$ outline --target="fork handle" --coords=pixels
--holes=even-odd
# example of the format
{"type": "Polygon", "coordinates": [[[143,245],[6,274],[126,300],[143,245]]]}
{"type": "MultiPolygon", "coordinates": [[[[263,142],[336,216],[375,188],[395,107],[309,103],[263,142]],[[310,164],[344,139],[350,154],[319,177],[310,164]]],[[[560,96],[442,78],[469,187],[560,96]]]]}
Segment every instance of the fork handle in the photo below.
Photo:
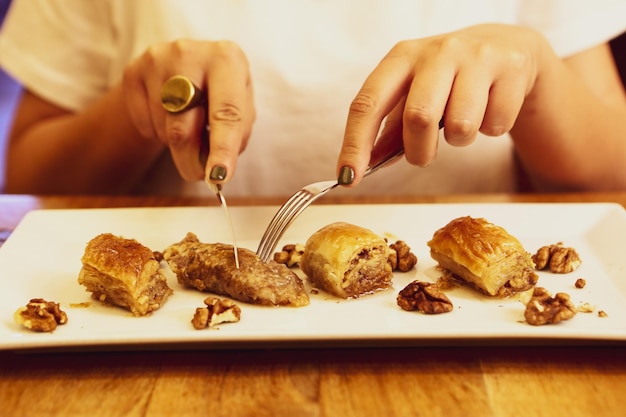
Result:
{"type": "MultiPolygon", "coordinates": [[[[365,171],[364,176],[367,176],[395,161],[404,154],[404,148],[400,147],[399,149],[392,153],[391,153],[382,160],[376,164],[371,166],[365,171]]],[[[442,117],[439,122],[439,129],[441,130],[444,126],[444,121],[442,117]]]]}
{"type": "Polygon", "coordinates": [[[390,154],[380,161],[374,165],[368,167],[363,176],[367,176],[388,165],[395,161],[403,155],[404,155],[404,149],[402,146],[401,148],[390,154]]]}

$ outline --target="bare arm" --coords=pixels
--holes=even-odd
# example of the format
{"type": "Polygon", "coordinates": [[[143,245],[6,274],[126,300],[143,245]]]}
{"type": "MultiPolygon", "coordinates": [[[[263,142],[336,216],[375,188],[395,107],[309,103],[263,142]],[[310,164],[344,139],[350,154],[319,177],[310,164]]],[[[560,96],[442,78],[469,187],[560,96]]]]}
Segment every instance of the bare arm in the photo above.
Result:
{"type": "Polygon", "coordinates": [[[604,44],[562,61],[552,57],[548,57],[552,63],[539,75],[532,91],[527,97],[512,131],[518,154],[526,171],[538,190],[626,190],[626,97],[608,45],[604,44]]]}
{"type": "Polygon", "coordinates": [[[157,141],[144,139],[133,126],[123,100],[120,86],[107,94],[99,101],[79,114],[62,109],[25,90],[17,110],[8,148],[5,192],[10,193],[60,194],[77,193],[129,193],[165,147],[157,141]]]}

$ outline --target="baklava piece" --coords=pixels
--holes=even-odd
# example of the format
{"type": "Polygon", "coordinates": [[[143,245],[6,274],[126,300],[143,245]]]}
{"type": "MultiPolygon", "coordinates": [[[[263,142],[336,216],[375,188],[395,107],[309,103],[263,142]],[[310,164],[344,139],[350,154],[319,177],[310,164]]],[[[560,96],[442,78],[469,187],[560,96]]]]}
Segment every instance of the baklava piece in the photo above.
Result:
{"type": "Polygon", "coordinates": [[[300,261],[300,267],[309,279],[312,285],[340,298],[354,298],[390,287],[392,280],[392,266],[390,262],[391,250],[384,239],[366,228],[343,222],[338,222],[325,226],[309,237],[306,243],[304,252],[300,261]]]}
{"type": "Polygon", "coordinates": [[[441,267],[449,271],[457,278],[490,296],[504,297],[533,288],[538,279],[531,256],[524,248],[518,239],[509,234],[504,228],[493,224],[482,218],[473,218],[469,216],[465,216],[453,220],[443,227],[435,232],[428,244],[432,258],[438,262],[441,267]]]}
{"type": "Polygon", "coordinates": [[[238,247],[238,253],[240,268],[236,267],[232,245],[200,242],[195,234],[189,232],[183,240],[168,247],[163,253],[164,258],[176,276],[180,284],[199,290],[227,296],[239,301],[253,304],[298,307],[308,305],[309,299],[302,280],[285,265],[272,261],[265,263],[251,250],[238,247]]]}
{"type": "Polygon", "coordinates": [[[119,306],[130,310],[134,316],[144,316],[160,308],[173,291],[168,287],[165,276],[161,272],[159,263],[150,249],[133,239],[127,239],[108,233],[104,233],[89,241],[81,260],[83,265],[79,273],[78,282],[91,292],[93,298],[105,303],[119,306]]]}

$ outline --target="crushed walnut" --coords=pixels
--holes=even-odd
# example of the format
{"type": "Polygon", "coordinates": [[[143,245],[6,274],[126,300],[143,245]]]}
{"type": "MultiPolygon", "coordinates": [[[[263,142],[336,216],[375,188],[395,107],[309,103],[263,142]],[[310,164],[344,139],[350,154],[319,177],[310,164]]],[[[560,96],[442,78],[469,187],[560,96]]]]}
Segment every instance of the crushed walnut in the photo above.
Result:
{"type": "Polygon", "coordinates": [[[239,322],[241,315],[241,311],[240,307],[230,300],[213,297],[207,297],[204,301],[205,307],[197,308],[193,318],[191,322],[194,328],[199,330],[201,329],[214,327],[219,324],[230,322],[239,322]]]}
{"type": "Polygon", "coordinates": [[[585,287],[586,285],[586,280],[582,278],[578,278],[575,282],[575,284],[574,284],[576,288],[581,289],[585,287]]]}
{"type": "Polygon", "coordinates": [[[403,240],[398,240],[388,246],[393,250],[389,257],[389,260],[393,271],[397,270],[401,272],[406,272],[414,268],[417,263],[417,258],[415,254],[411,252],[410,248],[403,240]]]}
{"type": "Polygon", "coordinates": [[[560,292],[553,297],[544,287],[536,287],[531,298],[527,304],[524,314],[527,323],[537,326],[547,324],[555,324],[570,319],[575,316],[577,310],[571,301],[568,294],[560,292]]]}
{"type": "Polygon", "coordinates": [[[586,302],[577,306],[577,311],[583,313],[590,313],[594,311],[595,311],[595,306],[587,302],[586,302]]]}
{"type": "Polygon", "coordinates": [[[284,264],[291,268],[298,266],[304,252],[305,247],[301,244],[288,244],[283,247],[281,251],[274,253],[274,260],[275,262],[284,264]]]}
{"type": "Polygon", "coordinates": [[[40,298],[34,298],[25,306],[18,308],[14,314],[14,318],[15,322],[30,330],[38,332],[52,332],[60,325],[67,323],[68,319],[66,313],[60,309],[60,304],[40,298]]]}
{"type": "Polygon", "coordinates": [[[565,247],[561,241],[556,244],[541,247],[532,257],[532,259],[535,264],[537,270],[542,270],[547,268],[554,273],[568,273],[573,271],[579,267],[581,263],[581,260],[576,250],[570,247],[565,247]]]}
{"type": "Polygon", "coordinates": [[[410,311],[416,310],[423,313],[430,314],[439,314],[452,311],[453,305],[449,298],[442,292],[436,284],[415,280],[409,284],[402,290],[399,293],[397,297],[397,303],[403,310],[410,311]]]}

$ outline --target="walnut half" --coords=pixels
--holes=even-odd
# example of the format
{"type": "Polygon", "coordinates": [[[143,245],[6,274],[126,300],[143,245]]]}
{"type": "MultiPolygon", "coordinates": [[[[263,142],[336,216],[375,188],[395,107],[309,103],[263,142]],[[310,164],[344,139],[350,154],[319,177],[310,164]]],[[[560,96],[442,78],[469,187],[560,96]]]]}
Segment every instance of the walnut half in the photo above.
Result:
{"type": "Polygon", "coordinates": [[[397,297],[397,303],[403,310],[410,311],[416,310],[428,314],[439,314],[449,312],[453,310],[453,304],[445,294],[441,292],[437,284],[415,280],[409,284],[402,290],[399,293],[397,297]]]}
{"type": "Polygon", "coordinates": [[[298,266],[304,252],[304,245],[300,244],[288,244],[283,247],[281,251],[274,253],[274,260],[275,262],[284,264],[291,268],[298,266]]]}
{"type": "Polygon", "coordinates": [[[240,307],[230,300],[213,297],[207,297],[204,301],[205,307],[197,308],[193,318],[191,322],[195,329],[199,330],[209,327],[214,327],[219,324],[230,322],[236,322],[240,321],[241,311],[240,307]]]}
{"type": "Polygon", "coordinates": [[[403,240],[399,240],[393,243],[388,246],[393,250],[389,257],[389,260],[393,271],[397,270],[401,272],[406,272],[412,269],[416,265],[418,260],[415,254],[411,252],[410,248],[403,240]]]}
{"type": "Polygon", "coordinates": [[[526,305],[524,316],[527,322],[532,325],[555,324],[573,317],[577,311],[568,294],[560,292],[555,294],[554,299],[549,292],[544,288],[540,287],[536,287],[531,298],[526,305]]]}
{"type": "Polygon", "coordinates": [[[45,300],[41,298],[35,298],[30,300],[27,305],[19,308],[14,314],[14,321],[30,330],[38,332],[52,332],[60,325],[67,323],[68,319],[66,313],[60,309],[60,304],[45,300]]]}
{"type": "Polygon", "coordinates": [[[533,262],[535,263],[536,269],[541,270],[547,268],[554,273],[568,273],[573,271],[579,267],[581,263],[581,259],[575,249],[563,246],[562,241],[555,244],[541,247],[532,257],[533,262]]]}

